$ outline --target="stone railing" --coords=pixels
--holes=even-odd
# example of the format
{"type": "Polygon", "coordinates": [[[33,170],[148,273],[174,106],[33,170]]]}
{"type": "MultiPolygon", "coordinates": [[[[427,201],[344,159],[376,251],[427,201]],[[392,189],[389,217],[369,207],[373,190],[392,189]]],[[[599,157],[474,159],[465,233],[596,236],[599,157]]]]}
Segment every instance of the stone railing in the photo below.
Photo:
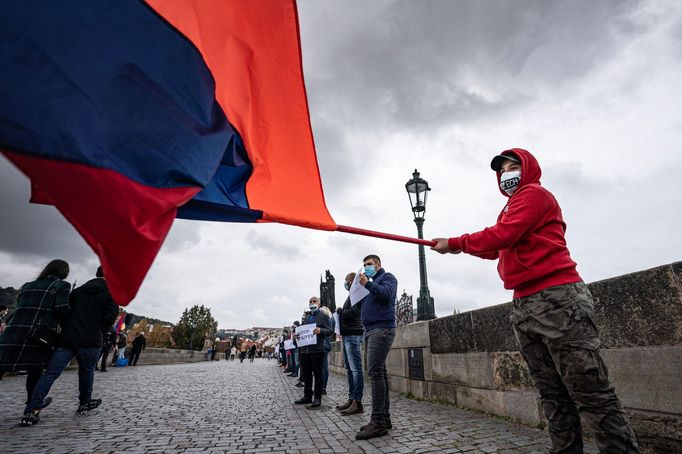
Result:
{"type": "MultiPolygon", "coordinates": [[[[161,348],[147,348],[141,352],[137,365],[154,365],[171,364],[196,362],[208,360],[206,351],[183,350],[179,349],[161,348]]],[[[127,348],[126,353],[126,357],[129,357],[130,352],[130,348],[127,348]]]]}
{"type": "MultiPolygon", "coordinates": [[[[595,299],[596,319],[602,343],[601,351],[620,399],[632,423],[641,445],[654,452],[682,452],[682,261],[677,263],[593,283],[589,287],[595,299]]],[[[531,382],[525,363],[518,352],[509,320],[511,303],[507,303],[425,322],[420,322],[399,328],[388,361],[391,389],[423,399],[446,402],[459,406],[511,418],[530,425],[543,426],[544,421],[537,393],[531,382]]],[[[341,346],[337,341],[330,356],[330,369],[344,374],[341,346]]]]}
{"type": "MultiPolygon", "coordinates": [[[[207,361],[207,351],[202,351],[186,350],[166,348],[148,348],[143,350],[138,361],[137,365],[157,365],[174,364],[198,362],[203,361],[207,361]]],[[[67,369],[77,369],[78,365],[75,357],[68,365],[67,369]]],[[[130,346],[126,350],[126,358],[130,357],[130,346]]],[[[109,353],[108,360],[110,363],[112,359],[112,353],[109,353]]],[[[220,359],[224,359],[224,354],[220,354],[220,359]]]]}

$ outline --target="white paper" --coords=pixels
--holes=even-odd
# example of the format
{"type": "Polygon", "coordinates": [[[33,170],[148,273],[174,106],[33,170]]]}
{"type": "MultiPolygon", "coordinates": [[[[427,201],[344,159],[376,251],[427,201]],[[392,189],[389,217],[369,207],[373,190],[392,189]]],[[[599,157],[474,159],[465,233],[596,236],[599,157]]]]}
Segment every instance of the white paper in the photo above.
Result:
{"type": "Polygon", "coordinates": [[[286,350],[290,350],[295,348],[294,341],[292,340],[285,340],[284,343],[284,349],[286,350]]]}
{"type": "Polygon", "coordinates": [[[361,267],[359,271],[357,272],[353,282],[350,289],[350,299],[351,305],[354,305],[368,295],[369,291],[365,287],[361,285],[359,281],[361,273],[364,273],[364,267],[361,267]]]}
{"type": "Polygon", "coordinates": [[[339,314],[335,312],[334,314],[333,312],[333,316],[335,324],[335,333],[338,335],[340,335],[340,323],[339,314]]]}
{"type": "Polygon", "coordinates": [[[297,345],[301,347],[309,345],[313,345],[317,343],[317,335],[312,332],[317,327],[315,323],[310,324],[301,325],[295,329],[298,336],[297,345]]]}

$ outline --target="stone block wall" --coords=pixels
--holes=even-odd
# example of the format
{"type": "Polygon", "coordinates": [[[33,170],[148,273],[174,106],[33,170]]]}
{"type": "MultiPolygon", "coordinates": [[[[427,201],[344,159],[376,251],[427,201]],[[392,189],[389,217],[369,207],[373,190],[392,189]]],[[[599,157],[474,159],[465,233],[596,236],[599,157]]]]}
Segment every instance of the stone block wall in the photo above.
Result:
{"type": "MultiPolygon", "coordinates": [[[[667,265],[589,284],[595,301],[596,319],[602,342],[602,353],[613,383],[641,444],[651,452],[682,452],[682,261],[667,265]]],[[[543,426],[544,420],[538,396],[532,384],[524,360],[518,352],[509,320],[510,302],[469,312],[413,324],[399,328],[387,363],[393,390],[420,398],[447,403],[514,419],[530,425],[543,426]],[[414,349],[422,350],[424,379],[415,379],[410,373],[410,356],[415,354],[414,349]]],[[[331,369],[344,374],[342,346],[337,342],[330,357],[331,369]]]]}
{"type": "MultiPolygon", "coordinates": [[[[171,364],[196,362],[208,360],[206,351],[183,350],[179,349],[153,348],[147,348],[141,352],[137,365],[154,365],[171,364]]],[[[129,348],[125,354],[129,355],[129,348]]]]}

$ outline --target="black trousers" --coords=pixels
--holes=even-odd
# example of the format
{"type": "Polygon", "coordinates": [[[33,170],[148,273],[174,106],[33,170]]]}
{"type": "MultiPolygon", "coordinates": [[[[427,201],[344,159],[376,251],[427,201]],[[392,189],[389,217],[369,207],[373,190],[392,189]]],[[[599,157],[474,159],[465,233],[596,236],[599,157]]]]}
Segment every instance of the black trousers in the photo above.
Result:
{"type": "Polygon", "coordinates": [[[104,346],[101,352],[101,360],[100,369],[105,372],[107,365],[107,361],[109,353],[112,347],[104,348],[104,346]]]}
{"type": "Polygon", "coordinates": [[[304,397],[307,398],[321,399],[322,383],[322,372],[324,356],[324,352],[318,352],[314,353],[301,353],[300,357],[302,374],[304,383],[304,397]],[[313,376],[314,378],[314,387],[313,384],[313,376]]]}
{"type": "Polygon", "coordinates": [[[27,403],[31,400],[32,393],[37,383],[43,374],[44,370],[42,367],[31,367],[27,369],[26,385],[27,397],[27,403]]]}
{"type": "Polygon", "coordinates": [[[133,348],[131,351],[131,355],[129,361],[129,365],[135,366],[136,365],[140,355],[141,351],[141,349],[137,349],[133,348]]]}

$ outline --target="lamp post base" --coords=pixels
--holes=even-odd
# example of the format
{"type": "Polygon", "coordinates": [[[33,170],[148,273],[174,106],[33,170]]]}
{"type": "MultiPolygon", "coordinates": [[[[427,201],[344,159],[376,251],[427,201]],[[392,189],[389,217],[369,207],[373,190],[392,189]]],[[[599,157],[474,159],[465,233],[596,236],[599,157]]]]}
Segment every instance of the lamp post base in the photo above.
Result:
{"type": "Polygon", "coordinates": [[[420,296],[417,301],[417,308],[418,312],[417,317],[417,321],[421,321],[430,320],[437,318],[435,314],[434,307],[434,301],[433,297],[427,296],[420,296]]]}

